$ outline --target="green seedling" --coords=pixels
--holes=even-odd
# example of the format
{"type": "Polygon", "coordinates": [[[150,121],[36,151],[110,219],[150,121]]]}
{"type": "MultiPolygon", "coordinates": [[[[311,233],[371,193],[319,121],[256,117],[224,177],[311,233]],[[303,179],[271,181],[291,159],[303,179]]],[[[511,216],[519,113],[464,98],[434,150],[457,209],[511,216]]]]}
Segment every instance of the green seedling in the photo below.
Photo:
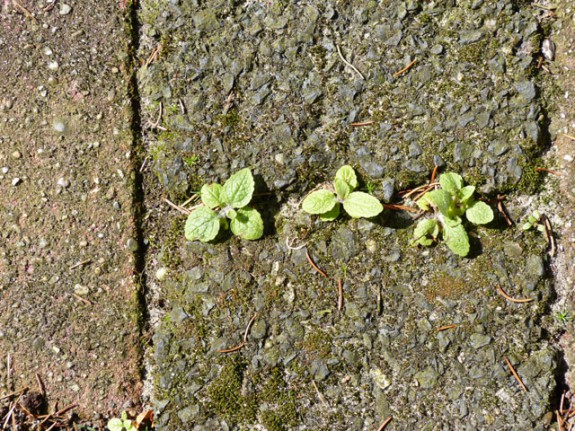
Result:
{"type": "Polygon", "coordinates": [[[463,223],[463,215],[472,224],[479,225],[491,222],[495,218],[492,210],[485,202],[477,201],[472,197],[475,191],[475,186],[464,186],[462,177],[455,173],[443,173],[438,180],[441,188],[425,193],[417,202],[417,206],[426,211],[434,211],[435,218],[421,220],[415,229],[413,243],[428,246],[434,243],[441,234],[447,245],[455,254],[464,257],[469,253],[469,239],[463,223]]]}
{"type": "Polygon", "coordinates": [[[353,192],[358,186],[358,181],[355,172],[351,166],[345,165],[340,168],[337,172],[333,183],[333,187],[325,188],[310,193],[302,202],[302,209],[309,214],[319,215],[321,220],[326,221],[330,221],[334,220],[339,216],[342,204],[345,211],[353,218],[366,218],[375,217],[383,211],[383,206],[376,198],[364,192],[353,192]]]}
{"type": "Polygon", "coordinates": [[[121,413],[121,418],[113,418],[109,420],[107,424],[107,428],[111,431],[138,431],[137,427],[135,427],[132,420],[128,419],[126,411],[121,413]]]}
{"type": "Polygon", "coordinates": [[[230,228],[233,233],[247,240],[255,240],[261,238],[264,230],[262,218],[258,211],[247,206],[252,198],[254,190],[254,180],[250,169],[245,168],[232,175],[223,185],[217,184],[204,185],[200,190],[200,194],[203,205],[193,211],[189,215],[185,225],[185,236],[189,241],[199,240],[203,242],[208,242],[216,238],[220,228],[230,228]]]}
{"type": "Polygon", "coordinates": [[[558,322],[564,325],[571,321],[572,320],[572,316],[570,315],[568,311],[564,310],[557,312],[555,316],[558,322]]]}
{"type": "Polygon", "coordinates": [[[532,212],[532,214],[528,216],[528,221],[521,226],[524,231],[529,230],[534,227],[540,232],[545,232],[545,227],[541,220],[541,216],[539,212],[536,210],[532,212]]]}

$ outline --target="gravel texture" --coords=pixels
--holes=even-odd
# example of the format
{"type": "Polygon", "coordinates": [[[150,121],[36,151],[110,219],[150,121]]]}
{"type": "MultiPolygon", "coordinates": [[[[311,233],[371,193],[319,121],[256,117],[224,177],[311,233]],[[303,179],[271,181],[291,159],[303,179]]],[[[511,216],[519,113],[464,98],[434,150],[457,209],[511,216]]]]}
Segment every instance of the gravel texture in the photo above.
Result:
{"type": "Polygon", "coordinates": [[[145,1],[140,12],[142,43],[139,54],[145,64],[138,76],[146,131],[148,196],[159,203],[165,196],[180,204],[205,183],[222,182],[240,168],[251,167],[257,180],[254,206],[264,214],[267,235],[258,242],[243,242],[225,235],[213,244],[189,243],[183,237],[184,216],[162,205],[150,215],[146,229],[151,241],[147,267],[158,275],[150,299],[156,326],[150,360],[159,428],[204,430],[237,429],[316,429],[345,430],[376,429],[390,415],[397,430],[543,430],[552,422],[551,403],[557,396],[556,372],[559,358],[549,334],[554,330],[546,314],[555,295],[549,275],[545,241],[537,232],[508,228],[500,215],[488,226],[472,230],[472,253],[465,260],[451,254],[443,243],[427,250],[409,246],[414,222],[410,213],[387,211],[372,221],[342,218],[328,225],[300,212],[299,200],[320,183],[331,180],[341,164],[353,164],[362,179],[362,187],[375,186],[374,194],[385,201],[396,200],[398,191],[427,182],[434,166],[458,172],[489,199],[509,191],[508,210],[515,221],[525,212],[512,198],[537,191],[542,178],[534,169],[549,138],[542,80],[535,65],[547,26],[543,13],[521,1],[378,2],[241,2],[219,1],[145,1]],[[498,284],[512,297],[531,297],[535,301],[519,305],[506,300],[495,290],[498,284]],[[240,345],[252,316],[256,316],[243,349],[228,353],[218,352],[240,345]],[[525,393],[509,371],[507,357],[529,390],[525,393]],[[306,251],[329,276],[321,277],[307,262],[306,251]],[[344,309],[338,310],[338,279],[343,281],[344,309]],[[352,123],[374,121],[360,128],[352,123]],[[293,251],[286,244],[306,246],[293,251]]]}
{"type": "Polygon", "coordinates": [[[114,414],[138,401],[140,373],[139,312],[133,254],[124,247],[125,240],[134,235],[132,182],[130,178],[132,141],[130,99],[126,83],[129,78],[125,54],[130,39],[125,27],[124,14],[113,2],[78,1],[68,4],[50,1],[0,3],[0,167],[0,394],[3,403],[9,401],[4,395],[25,387],[39,391],[37,376],[44,382],[50,412],[75,404],[74,413],[89,418],[94,414],[114,414]],[[118,191],[115,199],[126,211],[118,212],[104,195],[111,186],[118,191]]]}

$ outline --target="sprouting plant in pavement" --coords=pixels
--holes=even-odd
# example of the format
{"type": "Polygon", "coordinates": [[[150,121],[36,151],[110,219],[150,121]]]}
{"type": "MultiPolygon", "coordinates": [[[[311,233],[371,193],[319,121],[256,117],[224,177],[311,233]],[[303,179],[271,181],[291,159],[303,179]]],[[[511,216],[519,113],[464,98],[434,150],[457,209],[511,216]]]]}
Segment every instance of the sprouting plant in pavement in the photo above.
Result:
{"type": "Polygon", "coordinates": [[[339,216],[342,206],[349,215],[354,218],[366,218],[375,217],[383,211],[383,206],[376,198],[364,192],[358,192],[354,191],[358,186],[358,181],[354,169],[350,166],[344,165],[337,172],[334,179],[333,187],[323,188],[312,192],[302,201],[302,208],[306,213],[319,215],[321,220],[326,221],[330,221],[334,220],[339,216]]]}
{"type": "Polygon", "coordinates": [[[203,186],[200,191],[201,200],[203,205],[191,212],[188,217],[185,226],[185,236],[189,241],[199,240],[203,242],[208,242],[216,238],[221,228],[227,229],[229,227],[233,233],[247,240],[256,240],[262,236],[264,230],[262,218],[258,211],[248,206],[252,198],[254,190],[254,181],[250,168],[245,168],[232,175],[223,185],[215,183],[203,186]]]}
{"type": "Polygon", "coordinates": [[[128,419],[126,411],[121,413],[121,418],[113,418],[109,420],[107,424],[107,428],[111,431],[137,431],[137,427],[134,426],[132,420],[128,419]]]}
{"type": "Polygon", "coordinates": [[[462,177],[455,173],[443,173],[438,180],[441,187],[425,193],[417,202],[418,207],[426,211],[433,211],[434,216],[420,221],[415,229],[413,242],[425,246],[430,246],[441,236],[451,250],[459,256],[466,256],[470,249],[468,235],[464,225],[463,216],[472,224],[479,225],[491,222],[494,217],[492,209],[484,202],[475,200],[473,196],[475,191],[475,186],[464,186],[462,177]]]}
{"type": "Polygon", "coordinates": [[[570,314],[567,310],[561,310],[556,313],[555,316],[558,322],[564,325],[571,321],[572,320],[572,316],[570,314]]]}
{"type": "Polygon", "coordinates": [[[545,227],[543,223],[542,222],[540,213],[536,210],[535,209],[528,217],[528,221],[526,222],[522,225],[522,229],[525,231],[530,229],[534,227],[540,232],[545,232],[545,227]]]}

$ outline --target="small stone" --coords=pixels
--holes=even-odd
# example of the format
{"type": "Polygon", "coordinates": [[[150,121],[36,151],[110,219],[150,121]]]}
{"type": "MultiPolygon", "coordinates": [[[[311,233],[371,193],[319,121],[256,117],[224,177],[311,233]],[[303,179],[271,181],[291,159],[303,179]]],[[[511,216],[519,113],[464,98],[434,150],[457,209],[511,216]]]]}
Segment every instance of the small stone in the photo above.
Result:
{"type": "Polygon", "coordinates": [[[482,31],[478,30],[473,30],[471,31],[463,32],[460,36],[459,40],[462,45],[465,45],[479,41],[483,35],[482,31]]]}
{"type": "Polygon", "coordinates": [[[536,91],[534,83],[530,81],[522,81],[515,84],[515,88],[520,95],[527,101],[530,101],[534,99],[536,95],[536,91]]]}
{"type": "Polygon", "coordinates": [[[71,12],[72,8],[70,5],[63,3],[60,6],[59,14],[62,15],[67,15],[71,12]]]}
{"type": "Polygon", "coordinates": [[[391,382],[388,376],[387,376],[379,369],[372,369],[369,373],[372,378],[374,382],[380,389],[384,390],[391,385],[391,382]]]}
{"type": "Polygon", "coordinates": [[[434,45],[430,50],[432,54],[438,55],[442,53],[444,48],[443,47],[441,44],[436,44],[438,45],[434,45]]]}
{"type": "Polygon", "coordinates": [[[138,244],[136,240],[132,238],[129,238],[126,243],[126,247],[129,251],[136,252],[139,248],[138,244]]]}
{"type": "Polygon", "coordinates": [[[21,179],[19,178],[14,178],[12,181],[12,186],[16,186],[20,184],[21,183],[21,179]]]}
{"type": "Polygon", "coordinates": [[[62,177],[57,181],[57,185],[63,188],[65,188],[69,187],[70,183],[68,180],[63,177],[62,177]]]}
{"type": "Polygon", "coordinates": [[[477,333],[473,333],[470,338],[470,342],[471,346],[475,349],[478,349],[487,345],[491,342],[491,337],[487,335],[477,333]]]}
{"type": "Polygon", "coordinates": [[[163,267],[161,268],[160,268],[156,271],[155,276],[158,281],[164,281],[168,272],[167,268],[163,267]]]}
{"type": "Polygon", "coordinates": [[[543,276],[544,272],[544,266],[543,259],[538,255],[530,255],[527,259],[525,269],[526,273],[530,275],[539,277],[543,276]]]}
{"type": "Polygon", "coordinates": [[[48,69],[53,70],[53,71],[57,70],[59,66],[58,62],[54,61],[53,61],[49,63],[48,64],[48,69]]]}
{"type": "Polygon", "coordinates": [[[550,39],[545,39],[542,44],[541,51],[546,59],[550,61],[554,61],[555,57],[556,50],[556,46],[554,42],[550,39]]]}
{"type": "Polygon", "coordinates": [[[574,159],[572,155],[564,155],[563,158],[563,160],[568,162],[572,162],[574,159]]]}
{"type": "Polygon", "coordinates": [[[2,167],[1,171],[3,175],[4,174],[7,174],[9,172],[9,168],[7,167],[2,167]]]}
{"type": "Polygon", "coordinates": [[[22,155],[19,151],[16,151],[12,152],[11,156],[15,159],[19,159],[23,156],[22,155]]]}
{"type": "Polygon", "coordinates": [[[394,192],[394,186],[395,180],[392,178],[385,178],[382,183],[383,191],[383,201],[387,203],[388,202],[390,202],[393,196],[394,192]]]}
{"type": "Polygon", "coordinates": [[[59,133],[65,133],[67,128],[64,122],[60,121],[56,121],[53,125],[54,130],[59,133]]]}
{"type": "Polygon", "coordinates": [[[421,387],[425,389],[433,388],[437,384],[438,380],[438,374],[433,368],[429,367],[415,375],[415,378],[421,387]]]}
{"type": "Polygon", "coordinates": [[[80,296],[84,296],[88,295],[89,291],[89,289],[87,286],[79,285],[81,284],[76,284],[74,287],[74,293],[80,296]]]}

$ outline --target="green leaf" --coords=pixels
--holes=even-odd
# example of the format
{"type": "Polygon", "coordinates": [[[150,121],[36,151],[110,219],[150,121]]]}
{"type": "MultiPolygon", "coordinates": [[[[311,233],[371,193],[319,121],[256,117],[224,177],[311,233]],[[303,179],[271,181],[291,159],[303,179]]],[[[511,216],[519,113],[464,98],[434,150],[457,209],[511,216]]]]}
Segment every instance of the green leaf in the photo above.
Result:
{"type": "Polygon", "coordinates": [[[204,185],[201,189],[200,193],[202,202],[209,208],[214,209],[214,208],[223,206],[221,195],[223,188],[220,184],[215,183],[210,185],[204,185]]]}
{"type": "Polygon", "coordinates": [[[425,193],[421,198],[416,201],[416,203],[419,207],[420,208],[425,211],[429,211],[430,210],[431,200],[430,202],[428,195],[429,195],[429,191],[428,193],[425,193]]]}
{"type": "Polygon", "coordinates": [[[464,203],[468,201],[473,195],[475,191],[475,187],[473,186],[465,186],[459,191],[457,195],[460,202],[464,203]]]}
{"type": "Polygon", "coordinates": [[[443,236],[446,243],[449,248],[456,254],[462,257],[466,256],[469,252],[469,248],[470,249],[468,236],[463,225],[459,224],[454,226],[450,226],[449,224],[443,224],[443,236]]]}
{"type": "Polygon", "coordinates": [[[352,192],[358,185],[358,181],[354,169],[348,165],[343,165],[337,172],[334,179],[338,179],[342,180],[350,186],[351,186],[352,192]]]}
{"type": "Polygon", "coordinates": [[[444,173],[439,177],[439,182],[443,190],[444,190],[452,195],[456,195],[459,190],[463,187],[463,180],[461,176],[455,173],[444,173]]]}
{"type": "Polygon", "coordinates": [[[321,214],[320,215],[320,219],[323,221],[332,221],[336,219],[339,216],[340,212],[341,205],[337,202],[333,209],[325,213],[321,214]]]}
{"type": "Polygon", "coordinates": [[[264,230],[264,225],[260,213],[256,210],[250,207],[246,207],[237,210],[237,216],[231,220],[230,227],[232,232],[237,235],[246,240],[255,240],[262,237],[264,230]]]}
{"type": "Polygon", "coordinates": [[[532,224],[528,222],[522,225],[522,230],[528,230],[532,228],[533,224],[532,224]]]}
{"type": "Polygon", "coordinates": [[[234,208],[241,208],[247,205],[251,200],[254,190],[254,180],[251,172],[249,168],[244,168],[231,176],[224,184],[221,194],[221,200],[226,204],[234,208]]]}
{"type": "Polygon", "coordinates": [[[429,201],[445,216],[449,217],[453,199],[451,194],[445,190],[441,189],[437,189],[427,193],[424,197],[426,196],[429,201]]]}
{"type": "Polygon", "coordinates": [[[124,427],[123,426],[123,420],[119,418],[114,418],[109,420],[107,424],[107,428],[111,431],[122,431],[124,427]]]}
{"type": "Polygon", "coordinates": [[[333,192],[329,190],[325,189],[321,189],[311,193],[303,200],[302,205],[302,209],[306,212],[310,214],[323,214],[328,212],[333,209],[333,208],[337,202],[337,200],[333,192]]]}
{"type": "Polygon", "coordinates": [[[379,200],[369,194],[362,192],[353,192],[343,201],[343,206],[345,210],[351,217],[356,218],[362,217],[366,218],[375,217],[383,211],[383,207],[379,200]]]}
{"type": "Polygon", "coordinates": [[[226,217],[233,220],[234,219],[237,217],[237,211],[233,209],[228,209],[226,212],[226,217]]]}
{"type": "Polygon", "coordinates": [[[189,213],[185,226],[185,236],[189,241],[199,240],[203,242],[207,242],[212,240],[217,236],[220,226],[220,218],[216,212],[206,207],[201,207],[189,213]]]}
{"type": "Polygon", "coordinates": [[[465,213],[467,220],[474,224],[485,224],[490,222],[493,220],[494,216],[492,209],[485,203],[480,201],[476,201],[471,207],[467,209],[465,213]]]}
{"type": "Polygon", "coordinates": [[[421,245],[428,246],[432,244],[433,240],[429,236],[436,238],[439,233],[439,227],[438,223],[436,219],[424,219],[419,222],[414,231],[414,242],[421,245]]]}
{"type": "Polygon", "coordinates": [[[336,178],[334,181],[334,184],[337,196],[341,199],[345,199],[353,190],[353,188],[346,182],[340,178],[336,178]]]}

